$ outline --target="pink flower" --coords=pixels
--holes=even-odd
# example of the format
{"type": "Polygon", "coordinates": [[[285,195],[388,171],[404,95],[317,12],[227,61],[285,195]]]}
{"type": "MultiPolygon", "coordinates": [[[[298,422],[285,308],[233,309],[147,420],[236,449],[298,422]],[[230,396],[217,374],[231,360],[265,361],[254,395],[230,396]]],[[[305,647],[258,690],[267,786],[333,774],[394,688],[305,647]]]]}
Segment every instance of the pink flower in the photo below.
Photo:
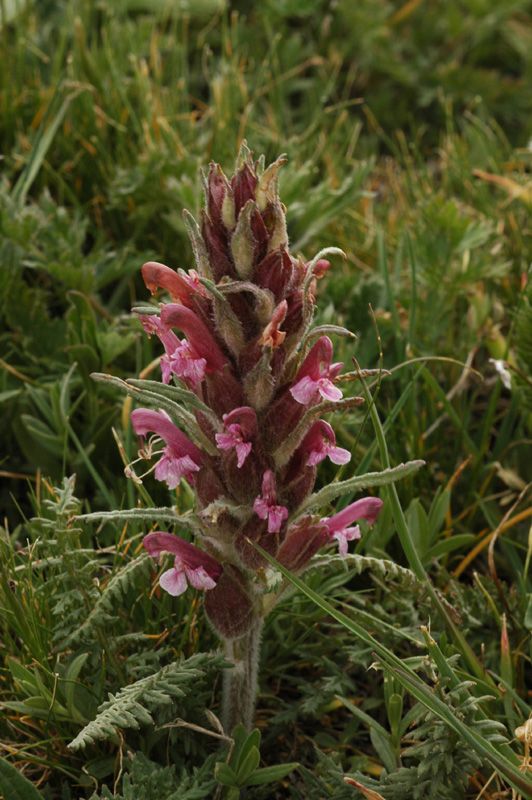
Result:
{"type": "Polygon", "coordinates": [[[351,456],[349,451],[336,445],[335,433],[330,424],[323,420],[317,420],[312,426],[299,447],[303,453],[308,454],[306,465],[311,466],[317,465],[327,457],[334,463],[339,465],[349,463],[351,456]]]}
{"type": "Polygon", "coordinates": [[[160,575],[159,586],[173,596],[178,596],[186,590],[188,585],[194,588],[207,591],[214,588],[223,570],[221,564],[208,554],[191,544],[172,534],[165,532],[153,532],[144,537],[143,544],[150,556],[156,558],[164,552],[175,554],[174,566],[160,575]]]}
{"type": "Polygon", "coordinates": [[[161,322],[160,318],[156,315],[141,315],[139,318],[142,325],[146,333],[150,336],[156,334],[163,345],[167,354],[173,352],[179,343],[178,337],[161,322]]]}
{"type": "Polygon", "coordinates": [[[142,274],[145,284],[153,295],[158,288],[164,288],[171,296],[175,300],[179,300],[179,302],[188,307],[192,307],[192,298],[195,293],[205,297],[207,293],[205,289],[199,281],[197,275],[193,269],[189,275],[182,270],[177,272],[165,265],[158,262],[147,262],[142,267],[142,274]]]}
{"type": "Polygon", "coordinates": [[[342,398],[342,391],[333,385],[333,380],[340,373],[343,363],[331,363],[332,359],[333,347],[331,340],[327,336],[323,336],[313,346],[303,362],[296,376],[296,381],[290,389],[290,393],[297,402],[306,405],[316,402],[321,397],[326,400],[336,402],[342,398]]]}
{"type": "Polygon", "coordinates": [[[227,414],[223,414],[223,419],[225,432],[215,434],[216,443],[219,449],[226,451],[234,448],[237,456],[237,467],[241,468],[252,449],[252,442],[248,440],[255,435],[257,424],[255,411],[251,408],[246,406],[235,409],[227,414]]]}
{"type": "Polygon", "coordinates": [[[366,521],[371,525],[375,522],[382,507],[383,503],[379,498],[371,497],[365,497],[349,505],[341,511],[331,517],[320,520],[325,524],[329,532],[330,537],[336,539],[339,543],[339,551],[342,556],[347,555],[348,545],[349,541],[360,538],[360,530],[358,525],[353,527],[348,527],[353,521],[362,519],[366,521]]]}
{"type": "Polygon", "coordinates": [[[161,366],[163,374],[163,382],[168,383],[170,379],[170,374],[173,373],[179,377],[189,381],[196,388],[203,380],[206,374],[207,362],[205,358],[198,357],[188,341],[184,340],[178,340],[178,344],[172,353],[167,354],[161,358],[161,366]]]}
{"type": "Polygon", "coordinates": [[[263,476],[262,487],[262,496],[257,497],[254,502],[253,508],[256,514],[263,520],[268,520],[268,533],[276,533],[280,531],[283,523],[288,518],[288,509],[284,506],[276,505],[275,477],[271,470],[266,470],[263,476]]]}
{"type": "Polygon", "coordinates": [[[178,328],[186,334],[191,355],[195,359],[204,359],[206,363],[205,371],[214,371],[223,369],[228,360],[205,323],[190,309],[178,304],[171,303],[163,306],[161,310],[161,321],[167,328],[174,327],[178,328]]]}
{"type": "Polygon", "coordinates": [[[165,413],[147,409],[139,408],[130,413],[133,427],[137,435],[144,437],[147,432],[154,432],[164,440],[166,444],[162,456],[156,465],[154,474],[157,480],[165,481],[169,489],[175,489],[183,477],[193,484],[194,478],[194,473],[199,471],[203,462],[203,453],[170,420],[165,413]]]}

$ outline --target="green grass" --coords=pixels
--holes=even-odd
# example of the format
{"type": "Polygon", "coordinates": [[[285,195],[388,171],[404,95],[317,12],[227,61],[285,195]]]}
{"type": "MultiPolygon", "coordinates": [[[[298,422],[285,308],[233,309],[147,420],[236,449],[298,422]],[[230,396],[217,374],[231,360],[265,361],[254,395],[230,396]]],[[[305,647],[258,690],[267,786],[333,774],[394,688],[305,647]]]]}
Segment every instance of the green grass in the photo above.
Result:
{"type": "MultiPolygon", "coordinates": [[[[491,778],[483,797],[508,796],[527,747],[513,732],[529,718],[527,687],[531,655],[530,443],[532,428],[532,297],[528,281],[530,222],[530,2],[421,3],[273,0],[255,6],[206,0],[198,4],[142,2],[3,2],[1,8],[0,135],[3,174],[0,186],[0,371],[1,435],[0,624],[4,658],[0,671],[0,753],[50,800],[84,797],[212,797],[219,740],[190,726],[217,731],[203,709],[219,712],[219,678],[199,683],[196,695],[169,696],[138,729],[118,727],[115,735],[78,752],[67,747],[109,696],[175,662],[216,648],[197,599],[151,598],[151,573],[138,547],[145,527],[137,519],[71,524],[73,514],[176,503],[185,512],[190,498],[170,496],[153,480],[140,489],[123,476],[123,461],[136,457],[125,400],[112,386],[90,380],[91,371],[137,377],[157,354],[129,315],[130,306],[147,301],[138,268],[148,258],[187,268],[193,263],[181,210],[199,211],[202,168],[213,158],[230,168],[243,138],[268,160],[285,151],[289,159],[280,181],[292,248],[310,258],[322,247],[336,245],[346,252],[320,284],[320,324],[343,324],[358,335],[355,343],[338,337],[334,344],[347,369],[384,367],[392,373],[369,388],[376,406],[344,414],[337,439],[355,454],[340,480],[387,467],[379,419],[393,464],[422,457],[428,467],[401,482],[375,527],[358,542],[349,571],[329,560],[275,611],[266,625],[258,713],[263,767],[297,761],[301,767],[272,786],[245,788],[243,797],[357,797],[357,791],[343,782],[345,773],[389,799],[476,797],[491,778]],[[489,359],[507,360],[513,388],[505,389],[489,359]],[[163,728],[179,717],[189,726],[163,728]]],[[[323,466],[321,487],[337,474],[323,466]]],[[[361,393],[360,383],[347,383],[347,393],[361,393]]]]}

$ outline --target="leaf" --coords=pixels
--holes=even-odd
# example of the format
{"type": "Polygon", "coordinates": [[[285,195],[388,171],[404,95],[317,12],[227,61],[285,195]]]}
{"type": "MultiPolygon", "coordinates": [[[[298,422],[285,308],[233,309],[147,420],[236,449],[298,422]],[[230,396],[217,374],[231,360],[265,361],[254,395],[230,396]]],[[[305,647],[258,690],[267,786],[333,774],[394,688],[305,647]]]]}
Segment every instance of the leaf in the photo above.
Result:
{"type": "Polygon", "coordinates": [[[421,585],[420,581],[411,570],[392,561],[354,553],[348,553],[345,557],[337,554],[314,556],[305,572],[313,571],[332,565],[348,570],[352,574],[359,575],[366,571],[374,572],[381,577],[399,581],[407,585],[421,585]]]}
{"type": "Polygon", "coordinates": [[[197,522],[193,516],[178,516],[172,508],[164,507],[152,507],[150,508],[137,508],[127,509],[105,512],[93,512],[75,516],[74,520],[82,520],[86,522],[136,521],[141,522],[165,521],[175,525],[180,525],[188,529],[197,530],[197,522]]]}
{"type": "Polygon", "coordinates": [[[238,785],[236,773],[234,771],[226,762],[217,762],[215,766],[214,775],[215,779],[221,784],[225,786],[233,787],[238,785]]]}
{"type": "Polygon", "coordinates": [[[253,745],[247,751],[245,756],[241,761],[238,768],[237,773],[238,784],[242,786],[247,785],[247,780],[257,768],[260,762],[260,753],[257,747],[253,745]]]}
{"type": "Polygon", "coordinates": [[[90,638],[98,629],[102,629],[107,623],[114,610],[122,604],[127,591],[136,585],[137,581],[142,580],[147,582],[151,564],[151,559],[146,552],[129,562],[112,576],[85,621],[75,630],[68,640],[69,647],[85,637],[90,638]]]}
{"type": "Polygon", "coordinates": [[[279,781],[283,779],[287,775],[300,766],[298,762],[287,762],[287,763],[256,769],[255,771],[247,781],[246,786],[257,786],[279,781]]]}
{"type": "Polygon", "coordinates": [[[360,489],[373,488],[388,485],[411,475],[425,465],[424,460],[414,460],[381,471],[368,473],[350,478],[346,480],[330,484],[308,498],[300,507],[297,512],[298,516],[304,513],[308,513],[311,509],[324,507],[341,495],[360,489]]]}
{"type": "Polygon", "coordinates": [[[428,562],[433,559],[437,559],[441,556],[463,547],[466,547],[476,540],[477,537],[471,533],[466,533],[464,534],[459,534],[443,539],[435,545],[425,554],[424,561],[428,562]]]}
{"type": "Polygon", "coordinates": [[[74,720],[80,722],[84,721],[83,716],[79,711],[75,703],[75,696],[77,685],[77,679],[89,655],[87,651],[75,657],[67,669],[63,678],[65,685],[64,693],[65,697],[66,705],[68,711],[74,720]]]}
{"type": "Polygon", "coordinates": [[[11,764],[6,760],[0,757],[0,796],[5,800],[44,800],[43,796],[26,777],[25,777],[11,764]]]}
{"type": "Polygon", "coordinates": [[[118,729],[132,728],[137,730],[143,725],[153,725],[152,713],[160,707],[170,705],[175,700],[180,699],[197,690],[198,684],[209,672],[223,667],[225,663],[221,656],[207,653],[199,653],[186,660],[169,664],[153,674],[122,688],[115,696],[110,695],[108,701],[100,706],[97,717],[86,725],[68,746],[73,750],[81,749],[100,740],[115,739],[118,729]]]}

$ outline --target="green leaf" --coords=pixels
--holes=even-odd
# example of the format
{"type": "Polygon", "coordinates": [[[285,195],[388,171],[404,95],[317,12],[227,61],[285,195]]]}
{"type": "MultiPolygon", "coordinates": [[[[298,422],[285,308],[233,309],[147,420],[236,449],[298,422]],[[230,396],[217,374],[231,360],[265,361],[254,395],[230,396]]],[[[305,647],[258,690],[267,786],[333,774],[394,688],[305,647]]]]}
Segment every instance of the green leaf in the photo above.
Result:
{"type": "Polygon", "coordinates": [[[253,747],[260,751],[261,735],[259,729],[255,728],[252,732],[248,734],[243,725],[239,724],[235,728],[232,735],[235,741],[235,750],[230,762],[238,773],[241,765],[244,762],[248,754],[253,747]]]}
{"type": "Polygon", "coordinates": [[[298,514],[307,513],[312,509],[324,507],[340,496],[356,490],[386,486],[413,474],[426,464],[423,460],[415,460],[385,469],[380,472],[372,472],[350,478],[346,480],[330,484],[308,498],[298,509],[298,514]]]}
{"type": "Polygon", "coordinates": [[[245,757],[242,759],[237,771],[238,784],[242,786],[246,784],[248,779],[257,768],[260,762],[260,753],[257,747],[251,746],[247,751],[245,757]]]}
{"type": "Polygon", "coordinates": [[[238,786],[237,776],[233,769],[225,762],[217,762],[215,766],[214,775],[217,782],[225,786],[234,787],[238,786]]]}
{"type": "Polygon", "coordinates": [[[0,796],[5,800],[44,800],[43,796],[28,779],[23,776],[18,770],[7,761],[0,757],[0,796]]]}
{"type": "Polygon", "coordinates": [[[287,762],[287,763],[256,769],[255,771],[247,781],[247,786],[257,786],[279,781],[299,766],[299,762],[287,762]]]}
{"type": "Polygon", "coordinates": [[[75,697],[78,677],[89,655],[87,651],[76,656],[66,670],[63,680],[65,685],[64,691],[66,706],[73,720],[80,722],[85,722],[83,714],[79,711],[75,703],[75,697]]]}
{"type": "Polygon", "coordinates": [[[441,556],[463,547],[466,547],[476,540],[477,537],[473,534],[458,534],[442,540],[435,545],[425,554],[424,561],[427,562],[433,559],[437,559],[441,556]]]}
{"type": "Polygon", "coordinates": [[[370,738],[374,748],[381,760],[383,765],[389,774],[393,772],[397,769],[397,761],[391,743],[389,734],[383,735],[380,730],[372,726],[370,729],[370,738]]]}
{"type": "Polygon", "coordinates": [[[439,489],[434,498],[429,511],[428,520],[431,541],[433,542],[443,526],[450,504],[451,494],[450,490],[446,489],[443,490],[439,489]]]}
{"type": "Polygon", "coordinates": [[[428,517],[419,499],[414,497],[405,513],[407,523],[412,541],[416,549],[422,560],[425,560],[424,556],[430,545],[428,517]]]}

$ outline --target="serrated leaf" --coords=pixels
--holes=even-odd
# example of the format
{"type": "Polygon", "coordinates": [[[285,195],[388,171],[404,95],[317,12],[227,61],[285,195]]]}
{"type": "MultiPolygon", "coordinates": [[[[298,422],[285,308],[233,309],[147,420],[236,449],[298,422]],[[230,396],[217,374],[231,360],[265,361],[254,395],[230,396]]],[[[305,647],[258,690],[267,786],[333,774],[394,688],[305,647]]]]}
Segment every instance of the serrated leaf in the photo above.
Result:
{"type": "Polygon", "coordinates": [[[385,486],[412,475],[426,463],[422,460],[415,460],[380,471],[368,473],[328,485],[318,492],[311,495],[300,507],[297,512],[298,516],[304,513],[308,513],[311,509],[324,507],[340,496],[357,490],[385,486]]]}

